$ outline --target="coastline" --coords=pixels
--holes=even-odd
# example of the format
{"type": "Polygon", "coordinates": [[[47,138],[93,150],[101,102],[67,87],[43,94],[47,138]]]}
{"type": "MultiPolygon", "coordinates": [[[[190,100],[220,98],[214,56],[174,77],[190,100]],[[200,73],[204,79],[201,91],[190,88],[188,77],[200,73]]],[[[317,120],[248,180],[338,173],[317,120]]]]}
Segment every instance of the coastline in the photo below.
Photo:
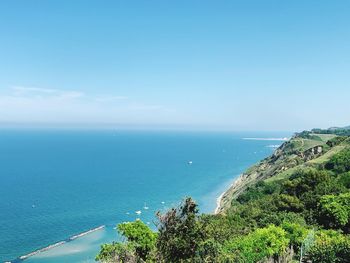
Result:
{"type": "Polygon", "coordinates": [[[216,207],[214,211],[214,214],[218,214],[220,213],[221,205],[222,200],[227,191],[232,187],[234,183],[237,179],[235,179],[229,186],[228,188],[227,188],[217,197],[216,202],[216,207]]]}
{"type": "Polygon", "coordinates": [[[239,196],[246,188],[247,187],[257,179],[257,174],[253,172],[252,174],[248,168],[248,171],[240,175],[236,178],[234,179],[232,183],[217,199],[217,206],[215,210],[214,214],[217,214],[224,213],[226,209],[230,207],[231,205],[231,201],[239,196]]]}
{"type": "Polygon", "coordinates": [[[245,174],[241,174],[237,177],[233,181],[225,191],[221,193],[219,197],[217,198],[216,203],[217,205],[215,209],[214,214],[218,214],[222,213],[225,209],[228,203],[235,194],[246,185],[247,181],[247,177],[245,174]]]}

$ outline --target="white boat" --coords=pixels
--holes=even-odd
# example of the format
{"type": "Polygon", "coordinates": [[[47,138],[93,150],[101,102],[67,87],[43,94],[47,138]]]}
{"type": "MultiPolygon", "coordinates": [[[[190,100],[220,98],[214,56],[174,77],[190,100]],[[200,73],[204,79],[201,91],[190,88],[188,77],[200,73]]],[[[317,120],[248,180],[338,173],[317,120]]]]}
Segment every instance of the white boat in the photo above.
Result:
{"type": "Polygon", "coordinates": [[[188,164],[191,165],[193,164],[193,161],[188,161],[188,164]]]}
{"type": "Polygon", "coordinates": [[[143,212],[139,210],[135,212],[138,216],[139,215],[143,212]]]}
{"type": "Polygon", "coordinates": [[[144,207],[142,207],[146,210],[150,209],[149,208],[146,204],[147,203],[144,203],[144,207]]]}

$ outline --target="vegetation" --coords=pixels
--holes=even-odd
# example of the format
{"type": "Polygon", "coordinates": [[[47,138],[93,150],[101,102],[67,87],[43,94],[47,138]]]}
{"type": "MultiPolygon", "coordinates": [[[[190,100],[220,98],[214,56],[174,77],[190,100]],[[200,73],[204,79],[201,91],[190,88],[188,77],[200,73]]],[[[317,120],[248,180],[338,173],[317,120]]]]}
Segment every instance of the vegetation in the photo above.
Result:
{"type": "Polygon", "coordinates": [[[96,259],[102,262],[238,262],[246,263],[263,262],[313,262],[317,263],[350,262],[350,142],[344,131],[332,133],[328,131],[323,134],[318,129],[311,132],[303,132],[282,145],[271,157],[267,158],[247,171],[240,183],[231,188],[226,194],[219,214],[199,214],[197,204],[190,198],[185,199],[179,207],[170,210],[164,214],[157,213],[157,231],[153,232],[141,221],[119,224],[118,231],[125,238],[124,242],[103,245],[96,259]]]}

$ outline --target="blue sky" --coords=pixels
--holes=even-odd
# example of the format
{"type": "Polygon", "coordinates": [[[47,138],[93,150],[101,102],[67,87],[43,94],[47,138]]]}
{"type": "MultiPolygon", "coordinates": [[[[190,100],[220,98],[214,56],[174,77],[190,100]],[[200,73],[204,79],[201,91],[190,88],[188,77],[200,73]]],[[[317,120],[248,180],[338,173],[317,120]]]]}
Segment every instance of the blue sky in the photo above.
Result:
{"type": "Polygon", "coordinates": [[[350,125],[350,18],[350,1],[297,0],[285,1],[131,1],[4,1],[0,5],[0,124],[19,123],[26,125],[94,125],[98,127],[111,124],[117,126],[249,130],[297,130],[315,127],[350,125]]]}

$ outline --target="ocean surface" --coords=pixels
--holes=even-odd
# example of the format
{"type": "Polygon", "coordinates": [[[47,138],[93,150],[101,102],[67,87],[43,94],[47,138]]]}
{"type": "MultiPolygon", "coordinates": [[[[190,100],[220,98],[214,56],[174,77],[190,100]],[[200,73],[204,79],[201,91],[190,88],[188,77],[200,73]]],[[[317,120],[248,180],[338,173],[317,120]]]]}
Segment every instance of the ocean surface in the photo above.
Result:
{"type": "Polygon", "coordinates": [[[0,130],[0,262],[12,261],[21,256],[102,225],[107,227],[31,257],[24,261],[29,263],[84,262],[93,262],[101,244],[118,239],[114,225],[124,221],[131,221],[139,218],[154,228],[156,210],[164,211],[168,208],[178,204],[185,196],[192,196],[199,204],[200,211],[207,213],[215,211],[217,197],[248,167],[271,154],[282,141],[274,140],[248,140],[242,138],[273,138],[288,137],[292,133],[252,132],[241,133],[223,132],[122,131],[112,130],[7,130],[0,130]],[[142,212],[138,217],[136,211],[142,212]]]}

